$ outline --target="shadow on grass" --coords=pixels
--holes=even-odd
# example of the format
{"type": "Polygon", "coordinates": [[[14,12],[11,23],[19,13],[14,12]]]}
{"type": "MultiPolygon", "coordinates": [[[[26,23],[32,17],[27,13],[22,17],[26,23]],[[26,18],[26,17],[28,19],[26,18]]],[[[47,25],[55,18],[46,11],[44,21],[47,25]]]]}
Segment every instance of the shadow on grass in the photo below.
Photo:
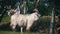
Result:
{"type": "MultiPolygon", "coordinates": [[[[0,31],[12,31],[11,26],[10,28],[10,23],[8,23],[0,25],[0,31]]],[[[20,27],[16,26],[16,31],[19,32],[20,31],[20,27]]]]}
{"type": "MultiPolygon", "coordinates": [[[[11,26],[10,28],[10,23],[6,23],[8,24],[4,24],[0,25],[0,31],[12,31],[11,26]]],[[[18,26],[16,26],[16,31],[19,32],[20,32],[20,27],[18,26]]],[[[35,27],[31,28],[30,32],[32,32],[36,31],[36,29],[34,30],[35,27]]],[[[23,30],[24,30],[25,33],[26,29],[25,31],[26,26],[23,30]]]]}
{"type": "MultiPolygon", "coordinates": [[[[10,28],[10,23],[8,23],[0,25],[0,31],[12,31],[11,26],[10,28]]],[[[34,23],[31,28],[30,31],[31,32],[37,32],[40,28],[39,29],[40,26],[36,24],[38,23],[34,23]]],[[[19,32],[20,32],[20,27],[18,26],[16,26],[16,31],[19,32]]],[[[26,31],[24,27],[23,31],[24,29],[24,33],[26,31]]]]}
{"type": "Polygon", "coordinates": [[[0,25],[0,30],[3,31],[10,31],[10,23],[6,23],[8,24],[4,24],[0,25]]]}

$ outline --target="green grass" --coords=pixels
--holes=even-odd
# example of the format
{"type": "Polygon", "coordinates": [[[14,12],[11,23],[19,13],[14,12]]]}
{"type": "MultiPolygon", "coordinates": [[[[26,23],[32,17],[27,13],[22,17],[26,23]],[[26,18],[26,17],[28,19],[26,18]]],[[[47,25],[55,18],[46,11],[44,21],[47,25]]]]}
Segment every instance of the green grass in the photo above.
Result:
{"type": "Polygon", "coordinates": [[[10,22],[10,16],[4,16],[1,21],[0,24],[1,25],[6,24],[10,22]]]}
{"type": "Polygon", "coordinates": [[[10,20],[10,16],[4,16],[2,19],[3,22],[9,22],[10,20]]]}
{"type": "MultiPolygon", "coordinates": [[[[0,31],[0,34],[20,34],[22,33],[21,32],[17,32],[7,31],[0,31]]],[[[24,32],[21,34],[41,34],[45,34],[47,33],[43,33],[31,32],[27,33],[29,32],[24,32]]]]}

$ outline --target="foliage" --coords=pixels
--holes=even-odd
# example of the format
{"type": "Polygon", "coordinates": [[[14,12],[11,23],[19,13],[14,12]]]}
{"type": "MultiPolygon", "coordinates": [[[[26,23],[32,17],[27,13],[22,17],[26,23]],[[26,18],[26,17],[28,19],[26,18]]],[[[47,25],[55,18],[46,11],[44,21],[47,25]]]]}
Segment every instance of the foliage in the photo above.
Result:
{"type": "MultiPolygon", "coordinates": [[[[52,2],[51,2],[48,0],[40,0],[40,2],[39,2],[37,7],[39,11],[40,14],[43,15],[50,15],[52,10],[50,10],[54,7],[51,6],[53,6],[52,2]]],[[[19,1],[22,5],[22,0],[5,0],[1,1],[2,5],[1,4],[2,8],[4,6],[10,6],[11,4],[11,8],[15,8],[15,4],[19,1]]],[[[35,1],[37,0],[26,0],[27,2],[28,12],[31,12],[33,9],[35,5],[35,1]]],[[[8,9],[8,8],[7,7],[7,9],[8,9]]]]}
{"type": "MultiPolygon", "coordinates": [[[[55,6],[53,3],[55,2],[50,0],[40,0],[39,4],[39,3],[37,8],[38,8],[39,12],[41,15],[50,15],[52,10],[51,10],[55,6]]],[[[8,6],[11,5],[11,8],[14,8],[15,7],[15,5],[19,1],[20,3],[22,3],[22,0],[2,0],[0,1],[0,7],[2,10],[3,6],[8,6]]],[[[34,2],[35,0],[26,0],[27,1],[27,7],[28,7],[28,9],[31,9],[31,10],[28,10],[29,13],[33,8],[30,7],[34,7],[33,5],[34,5],[34,2]],[[33,4],[32,3],[33,3],[33,4]]],[[[59,9],[60,9],[60,6],[58,6],[55,8],[55,11],[56,13],[55,14],[57,14],[60,13],[60,10],[59,9]]]]}

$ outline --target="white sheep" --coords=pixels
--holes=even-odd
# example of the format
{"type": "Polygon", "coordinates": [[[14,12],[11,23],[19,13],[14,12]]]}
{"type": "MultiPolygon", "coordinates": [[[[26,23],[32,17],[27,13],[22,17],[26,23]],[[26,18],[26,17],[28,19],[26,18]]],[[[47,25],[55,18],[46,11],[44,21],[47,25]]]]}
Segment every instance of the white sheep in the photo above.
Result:
{"type": "Polygon", "coordinates": [[[31,14],[24,14],[26,15],[19,14],[15,11],[17,10],[10,10],[8,13],[8,15],[11,15],[11,21],[10,25],[14,31],[16,27],[17,24],[19,27],[24,26],[25,27],[26,25],[26,30],[30,30],[30,28],[34,22],[35,21],[37,21],[39,19],[40,15],[41,14],[39,14],[36,12],[35,12],[31,14]]]}

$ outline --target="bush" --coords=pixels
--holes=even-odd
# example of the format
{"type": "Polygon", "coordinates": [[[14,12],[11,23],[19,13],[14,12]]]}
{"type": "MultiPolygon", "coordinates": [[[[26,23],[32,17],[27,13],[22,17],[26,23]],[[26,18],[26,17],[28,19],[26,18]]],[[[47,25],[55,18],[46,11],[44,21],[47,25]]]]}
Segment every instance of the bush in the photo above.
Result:
{"type": "MultiPolygon", "coordinates": [[[[51,20],[51,16],[44,16],[40,17],[40,18],[38,22],[36,27],[40,29],[46,29],[50,27],[51,20]]],[[[54,23],[56,27],[56,20],[58,20],[56,15],[55,19],[55,23],[54,23]]]]}

